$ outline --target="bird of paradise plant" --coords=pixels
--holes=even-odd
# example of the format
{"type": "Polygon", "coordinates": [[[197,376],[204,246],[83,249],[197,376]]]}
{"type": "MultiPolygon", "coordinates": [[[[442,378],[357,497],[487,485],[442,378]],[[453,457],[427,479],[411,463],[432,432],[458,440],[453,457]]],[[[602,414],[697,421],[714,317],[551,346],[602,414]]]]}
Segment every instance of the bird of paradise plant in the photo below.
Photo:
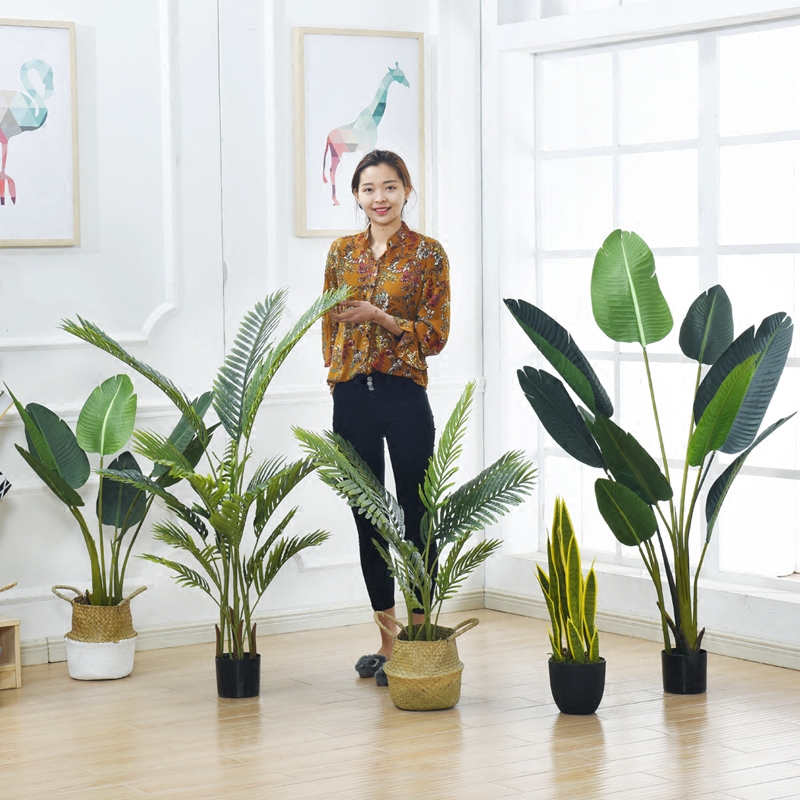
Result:
{"type": "Polygon", "coordinates": [[[545,429],[568,454],[589,466],[606,472],[594,485],[598,509],[615,537],[625,546],[637,547],[655,587],[666,653],[698,653],[705,629],[698,630],[698,583],[702,566],[722,505],[751,450],[794,416],[790,414],[758,432],[782,373],[792,341],[793,322],[785,312],[774,313],[734,338],[731,303],[723,287],[716,285],[699,295],[690,307],[680,329],[679,344],[684,355],[697,363],[693,403],[688,422],[684,461],[675,483],[670,471],[647,347],[667,337],[673,326],[672,314],[660,289],[652,251],[636,233],[616,230],[607,237],[595,258],[591,281],[592,311],[597,324],[614,342],[636,342],[640,344],[660,453],[659,462],[629,433],[612,421],[613,406],[596,373],[567,330],[539,308],[519,299],[504,301],[515,319],[560,377],[528,366],[518,371],[519,384],[545,429]],[[738,454],[710,486],[705,503],[706,530],[700,556],[694,570],[690,562],[690,537],[701,492],[718,453],[738,454]],[[673,610],[666,607],[662,570],[673,610]],[[578,407],[565,386],[585,405],[578,407]]]}

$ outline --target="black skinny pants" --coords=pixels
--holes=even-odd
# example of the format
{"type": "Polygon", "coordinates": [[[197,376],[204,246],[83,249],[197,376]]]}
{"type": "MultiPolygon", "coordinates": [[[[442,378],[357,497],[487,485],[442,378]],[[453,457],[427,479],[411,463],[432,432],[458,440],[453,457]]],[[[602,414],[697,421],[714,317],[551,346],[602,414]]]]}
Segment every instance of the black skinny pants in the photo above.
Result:
{"type": "MultiPolygon", "coordinates": [[[[413,542],[421,552],[423,548],[420,532],[420,523],[425,510],[419,495],[419,488],[434,448],[435,428],[426,390],[409,378],[373,373],[369,376],[359,375],[349,381],[336,384],[333,394],[333,430],[349,441],[381,482],[385,481],[384,438],[387,444],[395,482],[397,499],[404,512],[405,537],[413,542]]],[[[386,610],[395,606],[394,581],[385,562],[371,540],[383,541],[381,536],[369,522],[354,509],[354,515],[358,533],[361,567],[373,610],[386,610]]],[[[432,546],[431,558],[437,554],[432,546]]]]}

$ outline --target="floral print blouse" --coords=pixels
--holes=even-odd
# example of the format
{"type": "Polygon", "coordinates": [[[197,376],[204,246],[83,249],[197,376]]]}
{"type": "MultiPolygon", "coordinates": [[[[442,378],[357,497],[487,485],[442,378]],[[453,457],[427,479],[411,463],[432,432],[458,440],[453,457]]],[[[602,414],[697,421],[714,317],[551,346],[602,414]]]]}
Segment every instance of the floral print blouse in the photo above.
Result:
{"type": "Polygon", "coordinates": [[[414,232],[403,222],[401,228],[388,239],[385,253],[377,261],[369,245],[369,231],[336,239],[331,246],[326,263],[324,289],[328,290],[347,284],[353,288],[350,299],[367,301],[393,316],[403,333],[398,337],[376,323],[368,322],[356,324],[334,323],[329,313],[322,320],[322,341],[325,366],[329,367],[328,382],[331,386],[374,371],[410,378],[422,386],[427,386],[427,357],[438,354],[447,342],[450,320],[449,266],[446,254],[438,241],[414,232]]]}

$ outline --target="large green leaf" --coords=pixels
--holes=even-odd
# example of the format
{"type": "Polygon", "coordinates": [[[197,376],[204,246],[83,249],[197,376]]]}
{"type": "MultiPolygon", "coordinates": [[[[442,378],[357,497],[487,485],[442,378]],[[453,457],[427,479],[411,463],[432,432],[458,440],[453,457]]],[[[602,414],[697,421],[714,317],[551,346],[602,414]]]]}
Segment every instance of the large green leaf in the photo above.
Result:
{"type": "Polygon", "coordinates": [[[591,428],[593,435],[599,446],[608,469],[617,481],[631,489],[650,505],[660,501],[666,501],[672,498],[673,490],[657,463],[631,434],[624,431],[605,416],[598,414],[591,428]]]}
{"type": "MultiPolygon", "coordinates": [[[[781,311],[764,319],[756,332],[753,326],[744,331],[715,362],[699,386],[693,405],[694,420],[698,422],[710,401],[733,368],[752,356],[759,356],[757,374],[751,385],[754,397],[745,404],[741,429],[737,424],[736,445],[742,442],[737,430],[752,432],[752,436],[739,449],[746,447],[754,438],[779,379],[792,339],[792,320],[781,311]]],[[[737,452],[726,448],[723,452],[737,452]]],[[[730,446],[735,445],[732,439],[730,446]]]]}
{"type": "Polygon", "coordinates": [[[652,537],[658,528],[654,511],[634,491],[619,483],[605,479],[598,479],[595,483],[595,492],[598,508],[605,521],[614,535],[625,546],[636,546],[652,537]]]}
{"type": "Polygon", "coordinates": [[[781,312],[767,318],[762,323],[756,335],[756,340],[767,340],[758,358],[754,375],[733,425],[724,444],[720,449],[724,453],[738,453],[753,442],[760,427],[784,369],[793,338],[793,320],[781,312]]]}
{"type": "Polygon", "coordinates": [[[619,342],[638,342],[645,347],[666,337],[672,329],[673,321],[669,307],[659,287],[653,255],[646,243],[635,233],[616,230],[609,235],[596,255],[591,282],[591,292],[593,313],[598,326],[613,340],[619,342]]]}
{"type": "Polygon", "coordinates": [[[80,412],[76,428],[78,444],[87,452],[96,453],[105,456],[118,452],[128,441],[134,429],[137,401],[130,378],[126,375],[120,374],[106,380],[92,392],[80,412]]]}
{"type": "Polygon", "coordinates": [[[679,344],[682,351],[687,357],[704,364],[713,364],[733,342],[734,332],[731,304],[727,294],[721,285],[715,285],[697,297],[690,307],[680,329],[679,344]]]}
{"type": "Polygon", "coordinates": [[[707,523],[706,541],[710,540],[712,533],[723,503],[729,491],[734,480],[739,473],[746,459],[755,447],[795,415],[794,413],[777,421],[764,430],[747,449],[736,458],[717,479],[711,487],[707,497],[705,514],[707,523]]]}
{"type": "Polygon", "coordinates": [[[540,309],[523,300],[504,299],[505,305],[531,340],[583,402],[595,413],[601,413],[609,417],[613,415],[613,406],[608,395],[592,367],[567,330],[552,318],[540,309]]]}
{"type": "Polygon", "coordinates": [[[727,376],[706,408],[691,437],[688,448],[688,461],[691,466],[700,466],[709,452],[720,450],[728,436],[753,378],[756,367],[756,355],[751,357],[734,367],[727,376]]]}
{"type": "Polygon", "coordinates": [[[534,410],[545,428],[553,438],[568,454],[589,466],[603,468],[604,462],[600,451],[586,423],[560,380],[544,370],[539,371],[527,366],[517,372],[520,385],[534,410]]]}
{"type": "MultiPolygon", "coordinates": [[[[96,506],[97,516],[102,519],[103,524],[126,530],[136,525],[143,519],[146,512],[147,498],[146,492],[129,484],[117,481],[110,477],[102,476],[102,509],[100,505],[100,495],[99,491],[96,506]]],[[[134,456],[128,451],[124,451],[109,464],[108,470],[132,470],[140,473],[141,470],[134,456]]]]}
{"type": "Polygon", "coordinates": [[[53,469],[48,468],[37,458],[18,445],[14,445],[23,458],[58,498],[68,506],[80,507],[84,505],[84,501],[76,491],[53,469]]]}
{"type": "MultiPolygon", "coordinates": [[[[31,402],[25,407],[30,419],[34,422],[45,441],[55,462],[55,468],[58,473],[74,490],[84,485],[89,477],[91,470],[87,456],[78,444],[75,436],[67,424],[54,413],[45,407],[31,402]]],[[[43,460],[27,427],[26,428],[26,437],[30,453],[41,461],[43,460]]]]}

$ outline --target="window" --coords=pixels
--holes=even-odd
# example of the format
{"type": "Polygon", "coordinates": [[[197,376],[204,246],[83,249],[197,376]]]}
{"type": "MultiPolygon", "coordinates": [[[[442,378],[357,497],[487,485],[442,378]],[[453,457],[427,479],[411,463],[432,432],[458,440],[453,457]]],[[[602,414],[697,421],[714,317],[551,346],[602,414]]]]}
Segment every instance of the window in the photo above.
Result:
{"type": "MultiPolygon", "coordinates": [[[[700,291],[719,281],[726,288],[733,305],[736,335],[774,311],[787,311],[797,322],[800,300],[800,22],[792,21],[534,56],[535,301],[570,331],[596,368],[614,402],[616,421],[656,454],[657,444],[639,347],[613,344],[597,329],[590,310],[589,283],[595,252],[609,231],[619,227],[639,233],[654,251],[660,283],[676,319],[669,338],[649,348],[670,466],[682,464],[695,368],[679,353],[678,332],[687,308],[700,291]]],[[[800,425],[795,419],[751,455],[724,507],[708,560],[708,574],[735,573],[778,577],[799,571],[798,522],[800,518],[800,425]]],[[[567,497],[587,554],[624,563],[638,563],[638,554],[617,544],[596,511],[592,489],[597,472],[572,461],[539,429],[540,547],[556,491],[581,486],[582,498],[567,497]]],[[[796,336],[786,369],[763,425],[800,407],[800,336],[796,336]]],[[[718,456],[717,475],[730,459],[718,456]]]]}

